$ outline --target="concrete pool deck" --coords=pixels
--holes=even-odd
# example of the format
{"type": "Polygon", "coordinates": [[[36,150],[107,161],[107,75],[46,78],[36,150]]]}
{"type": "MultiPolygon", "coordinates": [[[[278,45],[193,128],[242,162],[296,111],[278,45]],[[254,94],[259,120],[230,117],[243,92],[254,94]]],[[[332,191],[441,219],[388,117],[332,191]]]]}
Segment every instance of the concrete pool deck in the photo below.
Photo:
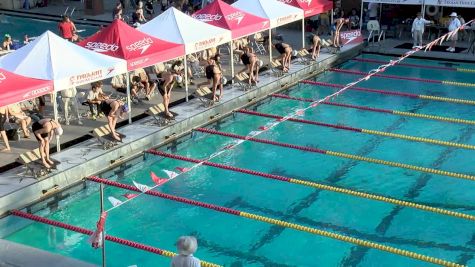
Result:
{"type": "Polygon", "coordinates": [[[25,167],[18,167],[0,174],[0,214],[4,215],[11,209],[23,207],[37,201],[53,198],[59,192],[79,182],[85,177],[96,174],[123,163],[128,159],[138,156],[146,149],[158,146],[189,132],[194,128],[207,124],[228,114],[234,110],[256,102],[270,94],[294,85],[297,81],[314,75],[332,66],[339,64],[360,53],[363,45],[348,45],[342,49],[341,53],[335,54],[322,53],[318,61],[308,65],[293,64],[288,74],[278,77],[274,76],[270,70],[260,75],[259,87],[245,92],[236,85],[226,87],[223,99],[212,107],[205,107],[201,101],[196,98],[186,103],[179,104],[170,110],[178,114],[175,121],[161,128],[153,123],[153,118],[147,117],[119,129],[119,131],[127,136],[122,143],[108,150],[103,150],[95,139],[88,140],[61,151],[52,155],[53,158],[61,162],[57,170],[38,180],[30,176],[24,176],[25,167]]]}

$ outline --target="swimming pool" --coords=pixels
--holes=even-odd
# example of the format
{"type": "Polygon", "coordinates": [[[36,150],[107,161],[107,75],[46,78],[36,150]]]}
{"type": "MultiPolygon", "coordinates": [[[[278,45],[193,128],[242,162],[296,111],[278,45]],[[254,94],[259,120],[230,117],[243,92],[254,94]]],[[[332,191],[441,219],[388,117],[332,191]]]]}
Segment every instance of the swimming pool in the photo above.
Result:
{"type": "MultiPolygon", "coordinates": [[[[471,266],[475,263],[475,226],[473,221],[388,203],[266,178],[261,175],[240,173],[237,168],[340,187],[405,200],[475,216],[474,196],[475,182],[450,176],[430,173],[430,169],[470,175],[475,175],[474,150],[389,137],[286,120],[255,138],[295,145],[291,148],[263,142],[247,141],[212,158],[210,162],[235,167],[231,170],[205,165],[196,167],[159,187],[158,191],[174,195],[369,241],[471,266]],[[421,167],[417,170],[374,163],[346,158],[338,154],[313,153],[316,148],[421,167]],[[307,151],[297,150],[296,146],[311,148],[307,151]]],[[[195,235],[199,241],[197,256],[203,260],[227,266],[432,266],[425,262],[308,233],[147,195],[143,195],[110,212],[106,224],[107,234],[137,241],[173,251],[176,237],[186,234],[195,235]]],[[[308,111],[297,119],[446,141],[475,146],[474,124],[448,122],[331,105],[321,105],[308,111]]],[[[459,104],[350,90],[333,100],[339,103],[471,120],[473,105],[459,104]]],[[[5,237],[9,240],[99,264],[101,260],[100,251],[91,249],[86,236],[38,223],[33,223],[5,237]]],[[[207,128],[216,131],[244,136],[275,119],[261,116],[267,114],[283,116],[298,109],[307,107],[310,103],[282,97],[271,97],[248,109],[261,114],[237,113],[207,128]]],[[[94,230],[99,212],[98,184],[88,182],[86,189],[61,202],[52,210],[41,210],[38,215],[94,230]]],[[[99,176],[130,185],[134,181],[151,186],[150,171],[165,178],[165,170],[177,171],[175,167],[190,168],[194,163],[146,153],[123,168],[112,170],[99,176]]],[[[375,77],[358,86],[369,88],[461,99],[475,100],[473,88],[375,77]]],[[[237,139],[208,133],[203,130],[159,149],[167,153],[203,160],[237,139]]],[[[170,259],[107,242],[107,261],[110,266],[167,266],[170,259]]],[[[474,83],[473,74],[454,71],[397,66],[387,70],[384,74],[474,83]]],[[[319,99],[335,91],[333,87],[301,84],[283,93],[292,98],[319,99]]],[[[317,77],[318,81],[341,85],[356,79],[355,75],[329,71],[317,77]]],[[[366,71],[378,65],[350,60],[339,68],[366,71]]],[[[104,195],[126,200],[122,195],[131,192],[107,185],[104,195]]],[[[447,66],[436,61],[408,59],[407,63],[437,66],[447,66]]],[[[359,57],[389,61],[389,57],[365,54],[359,57]]],[[[475,64],[460,64],[460,68],[475,69],[475,64]]],[[[25,219],[15,218],[16,222],[25,223],[25,219]]],[[[108,201],[105,208],[112,208],[108,201]]]]}
{"type": "MultiPolygon", "coordinates": [[[[38,36],[49,30],[57,34],[59,34],[57,21],[50,21],[42,19],[22,17],[2,14],[0,14],[0,25],[1,30],[0,34],[3,35],[9,33],[12,37],[12,39],[16,40],[23,41],[23,36],[26,34],[31,37],[38,36]]],[[[93,34],[99,30],[98,26],[87,25],[76,22],[75,21],[77,30],[85,30],[79,34],[84,38],[93,34]]]]}

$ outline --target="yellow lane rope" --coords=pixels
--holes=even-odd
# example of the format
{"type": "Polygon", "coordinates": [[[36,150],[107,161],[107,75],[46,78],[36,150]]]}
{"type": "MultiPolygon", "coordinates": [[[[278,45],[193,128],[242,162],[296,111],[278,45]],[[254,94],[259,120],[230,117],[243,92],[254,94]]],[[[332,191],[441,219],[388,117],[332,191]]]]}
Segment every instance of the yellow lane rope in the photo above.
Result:
{"type": "Polygon", "coordinates": [[[460,99],[454,98],[442,97],[426,95],[418,95],[419,98],[422,99],[432,100],[437,101],[455,103],[462,104],[475,105],[475,101],[473,100],[460,99]]]}

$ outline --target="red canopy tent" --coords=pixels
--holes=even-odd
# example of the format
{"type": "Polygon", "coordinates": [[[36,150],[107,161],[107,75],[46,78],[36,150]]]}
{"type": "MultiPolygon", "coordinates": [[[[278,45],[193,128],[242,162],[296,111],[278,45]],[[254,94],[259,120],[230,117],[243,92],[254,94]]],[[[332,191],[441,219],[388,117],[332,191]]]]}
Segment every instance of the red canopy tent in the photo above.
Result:
{"type": "Polygon", "coordinates": [[[0,107],[34,98],[50,93],[54,91],[53,85],[53,81],[30,78],[23,76],[15,74],[6,70],[0,69],[0,107]]]}
{"type": "Polygon", "coordinates": [[[230,30],[232,33],[232,38],[235,39],[265,30],[269,29],[269,21],[268,19],[256,16],[234,7],[220,0],[216,0],[202,9],[193,14],[192,17],[208,24],[230,30]]]}
{"type": "Polygon", "coordinates": [[[331,10],[333,7],[333,1],[327,0],[278,0],[280,1],[287,4],[291,5],[304,10],[304,17],[307,17],[316,15],[331,10]]]}
{"type": "Polygon", "coordinates": [[[110,25],[88,38],[78,43],[78,45],[103,54],[123,59],[127,61],[127,68],[129,71],[144,67],[150,66],[159,62],[167,61],[185,55],[184,45],[168,42],[151,36],[142,32],[138,31],[121,20],[115,19],[110,25]]]}

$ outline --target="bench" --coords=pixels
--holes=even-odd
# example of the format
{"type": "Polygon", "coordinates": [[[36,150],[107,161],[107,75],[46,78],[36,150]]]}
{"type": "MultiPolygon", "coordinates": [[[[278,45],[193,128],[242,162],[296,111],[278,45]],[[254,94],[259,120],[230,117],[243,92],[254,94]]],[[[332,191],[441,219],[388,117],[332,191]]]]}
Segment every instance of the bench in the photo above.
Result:
{"type": "Polygon", "coordinates": [[[172,113],[174,117],[170,118],[165,115],[165,107],[163,103],[161,103],[156,105],[149,108],[145,113],[153,117],[157,125],[162,126],[166,125],[171,122],[175,120],[175,118],[178,114],[171,112],[172,113]]]}
{"type": "MultiPolygon", "coordinates": [[[[43,165],[39,148],[20,154],[18,159],[16,160],[21,164],[23,164],[26,168],[27,169],[24,174],[27,175],[31,174],[31,176],[32,176],[36,179],[40,178],[50,173],[51,173],[52,169],[48,169],[43,165]]],[[[59,162],[51,158],[51,160],[56,164],[52,167],[55,168],[59,163],[59,162]]]]}

